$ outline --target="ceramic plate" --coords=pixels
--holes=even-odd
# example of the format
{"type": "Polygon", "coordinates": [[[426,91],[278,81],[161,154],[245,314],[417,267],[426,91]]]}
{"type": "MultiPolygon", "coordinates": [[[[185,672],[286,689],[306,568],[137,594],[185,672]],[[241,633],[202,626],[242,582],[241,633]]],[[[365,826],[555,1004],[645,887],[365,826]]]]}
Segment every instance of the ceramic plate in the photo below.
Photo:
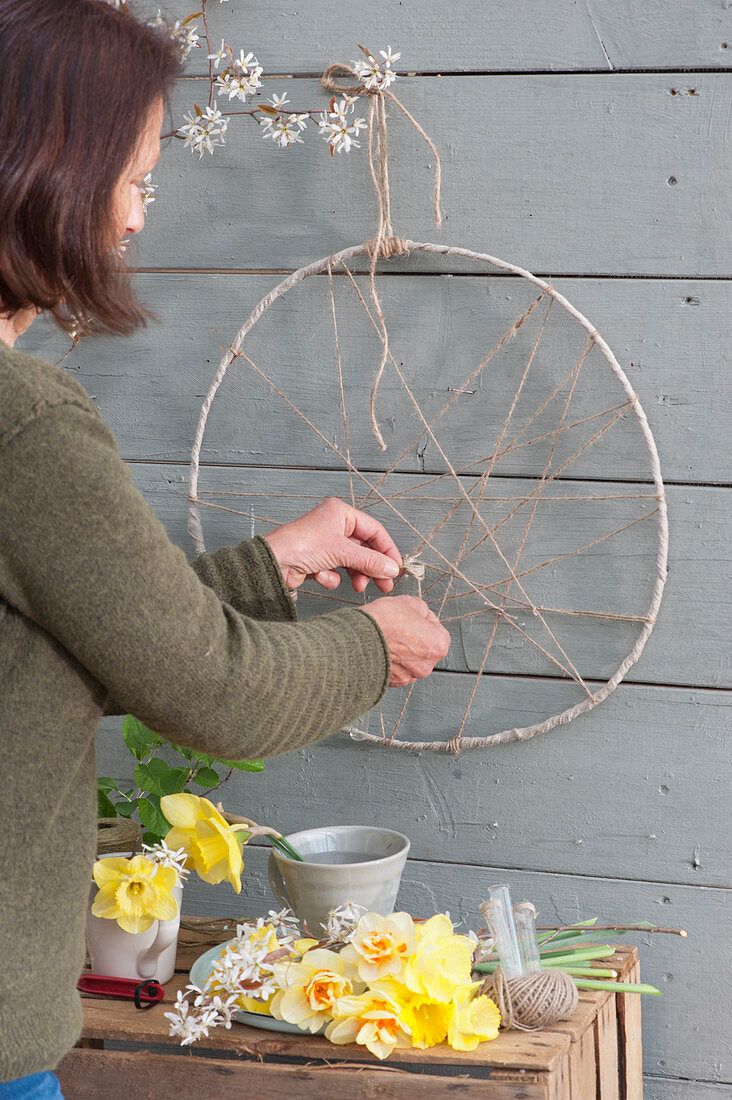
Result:
{"type": "MultiPolygon", "coordinates": [[[[310,1031],[305,1031],[294,1024],[276,1019],[268,1014],[255,1013],[240,1009],[236,1015],[237,1021],[248,1026],[277,1032],[304,1035],[310,1035],[310,1031]]],[[[223,948],[232,940],[209,949],[195,961],[190,971],[190,981],[201,988],[211,972],[213,963],[219,959],[223,948]]],[[[324,1034],[325,1026],[314,1034],[324,1034]]]]}

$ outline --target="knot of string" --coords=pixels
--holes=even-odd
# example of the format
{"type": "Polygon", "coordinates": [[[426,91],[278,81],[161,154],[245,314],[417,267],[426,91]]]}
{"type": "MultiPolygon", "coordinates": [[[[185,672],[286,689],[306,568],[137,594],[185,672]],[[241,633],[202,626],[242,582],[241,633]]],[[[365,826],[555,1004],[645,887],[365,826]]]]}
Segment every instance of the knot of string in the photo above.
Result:
{"type": "Polygon", "coordinates": [[[387,88],[367,88],[363,83],[345,84],[336,80],[336,74],[346,74],[357,77],[355,70],[345,63],[333,63],[326,68],[321,77],[322,86],[333,93],[354,96],[367,95],[370,100],[368,118],[368,164],[378,204],[378,222],[376,235],[368,246],[371,257],[370,273],[370,292],[377,320],[382,352],[370,396],[370,414],[373,431],[382,452],[387,448],[376,417],[375,408],[376,395],[389,355],[389,339],[386,323],[376,288],[375,271],[377,259],[397,256],[409,251],[407,242],[395,234],[392,226],[388,166],[386,99],[392,101],[409,120],[428,145],[435,159],[434,218],[438,227],[442,221],[440,206],[441,180],[441,163],[436,147],[424,130],[398,98],[387,88]]]}
{"type": "Polygon", "coordinates": [[[375,237],[369,244],[369,252],[372,256],[375,251],[379,258],[388,258],[410,252],[409,246],[407,241],[401,238],[394,236],[385,237],[380,241],[375,237]]]}
{"type": "Polygon", "coordinates": [[[422,598],[422,582],[425,576],[425,564],[418,558],[418,554],[404,556],[402,560],[402,566],[400,576],[407,576],[412,578],[417,581],[418,595],[422,598]]]}

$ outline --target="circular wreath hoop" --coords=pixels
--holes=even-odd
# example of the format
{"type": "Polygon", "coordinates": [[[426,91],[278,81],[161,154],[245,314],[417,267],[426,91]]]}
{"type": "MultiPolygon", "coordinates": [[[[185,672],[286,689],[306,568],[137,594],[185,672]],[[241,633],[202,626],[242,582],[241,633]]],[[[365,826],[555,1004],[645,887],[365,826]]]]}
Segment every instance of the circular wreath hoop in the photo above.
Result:
{"type": "MultiPolygon", "coordinates": [[[[409,741],[382,737],[356,729],[347,730],[353,739],[405,750],[451,751],[455,753],[464,749],[489,747],[514,741],[524,741],[562,725],[591,710],[608,697],[638,660],[654,627],[666,582],[668,550],[668,527],[667,506],[657,447],[640,400],[609,346],[589,320],[550,284],[522,268],[485,253],[454,246],[390,238],[387,242],[377,241],[380,251],[390,256],[408,252],[421,252],[461,258],[488,264],[502,272],[522,278],[538,287],[585,329],[592,344],[599,349],[619,382],[637,419],[648,453],[657,503],[657,531],[656,574],[651,598],[635,643],[612,675],[595,691],[582,701],[530,726],[507,728],[491,735],[480,737],[459,736],[449,740],[427,741],[409,741]]],[[[188,497],[189,503],[188,530],[198,554],[206,551],[198,502],[198,484],[201,448],[211,405],[229,366],[240,354],[244,339],[264,313],[276,300],[310,276],[323,274],[355,257],[369,256],[373,261],[375,242],[371,240],[344,249],[302,267],[283,280],[257,304],[222,358],[201,409],[191,454],[188,497]]]]}

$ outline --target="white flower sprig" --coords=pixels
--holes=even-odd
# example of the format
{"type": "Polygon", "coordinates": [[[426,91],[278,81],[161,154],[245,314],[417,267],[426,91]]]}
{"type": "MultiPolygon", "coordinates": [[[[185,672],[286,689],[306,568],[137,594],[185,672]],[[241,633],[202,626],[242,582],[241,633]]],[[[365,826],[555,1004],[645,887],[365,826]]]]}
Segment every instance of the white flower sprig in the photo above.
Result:
{"type": "Polygon", "coordinates": [[[219,1014],[213,1006],[192,1006],[187,998],[190,993],[195,991],[200,993],[197,987],[188,985],[185,993],[180,989],[177,994],[176,1002],[171,1012],[165,1012],[164,1016],[170,1021],[170,1037],[179,1037],[181,1046],[188,1045],[208,1036],[209,1030],[224,1021],[220,1019],[219,1014]]]}
{"type": "Polygon", "coordinates": [[[240,50],[239,57],[234,57],[233,50],[222,41],[221,47],[208,57],[215,62],[215,68],[221,60],[228,60],[228,65],[216,78],[215,87],[218,91],[228,95],[229,99],[236,98],[245,103],[247,96],[255,95],[261,86],[261,77],[263,70],[253,53],[244,54],[244,50],[240,50]]]}
{"type": "Polygon", "coordinates": [[[347,902],[329,912],[325,929],[327,939],[335,943],[342,942],[347,943],[352,936],[360,919],[367,911],[366,907],[351,901],[347,902]]]}
{"type": "Polygon", "coordinates": [[[367,89],[380,91],[389,87],[398,76],[391,67],[401,56],[400,52],[393,53],[390,45],[386,51],[379,51],[382,61],[377,61],[373,55],[363,47],[360,47],[366,56],[366,60],[358,60],[353,62],[354,71],[367,89]]]}
{"type": "Polygon", "coordinates": [[[179,128],[177,134],[185,138],[184,145],[191,146],[192,152],[199,152],[199,160],[205,151],[212,154],[216,146],[226,145],[225,136],[228,126],[228,119],[224,117],[216,102],[211,106],[202,109],[194,103],[194,109],[185,116],[186,123],[179,128]]]}
{"type": "Polygon", "coordinates": [[[167,23],[162,17],[160,8],[156,18],[147,25],[154,27],[166,28],[170,36],[180,47],[183,59],[187,59],[193,48],[200,48],[200,38],[198,26],[192,25],[192,21],[202,13],[196,13],[183,20],[178,20],[172,25],[167,23]]]}
{"type": "Polygon", "coordinates": [[[143,179],[142,183],[139,188],[141,196],[144,211],[146,212],[151,204],[155,201],[154,194],[158,185],[152,182],[152,173],[147,173],[143,179]]]}
{"type": "Polygon", "coordinates": [[[181,847],[175,851],[167,845],[164,839],[152,845],[142,844],[143,849],[151,859],[162,867],[169,867],[174,868],[178,876],[178,883],[183,886],[190,873],[190,869],[186,867],[187,855],[185,849],[181,847]]]}
{"type": "Polygon", "coordinates": [[[354,112],[356,96],[344,95],[340,102],[333,96],[328,112],[323,112],[320,120],[319,129],[322,136],[330,144],[331,154],[335,152],[350,152],[351,148],[360,148],[360,142],[356,139],[361,130],[365,128],[367,124],[365,119],[361,117],[355,118],[349,116],[349,112],[354,112]]]}

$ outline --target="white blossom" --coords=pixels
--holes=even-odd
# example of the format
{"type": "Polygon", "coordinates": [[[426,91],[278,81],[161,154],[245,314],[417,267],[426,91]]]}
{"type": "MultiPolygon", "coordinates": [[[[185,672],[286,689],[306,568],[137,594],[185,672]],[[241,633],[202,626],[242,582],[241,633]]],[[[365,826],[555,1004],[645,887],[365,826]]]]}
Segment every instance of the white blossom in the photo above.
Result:
{"type": "Polygon", "coordinates": [[[170,36],[180,47],[183,59],[187,58],[193,48],[199,48],[199,40],[198,27],[190,24],[188,19],[182,21],[178,20],[172,25],[168,24],[162,17],[161,11],[159,8],[156,19],[149,23],[149,26],[166,28],[170,36]]]}
{"type": "Polygon", "coordinates": [[[155,200],[154,195],[158,185],[152,182],[152,173],[147,173],[143,179],[142,183],[139,188],[142,200],[143,208],[146,211],[155,200]]]}
{"type": "Polygon", "coordinates": [[[304,115],[291,114],[287,116],[281,114],[274,118],[268,118],[262,126],[263,136],[272,140],[276,144],[283,148],[287,148],[292,143],[304,143],[299,133],[306,128],[307,121],[304,115]]]}
{"type": "Polygon", "coordinates": [[[218,71],[218,66],[222,61],[226,60],[228,56],[231,56],[229,48],[226,45],[225,41],[222,38],[221,45],[215,52],[208,55],[208,60],[214,61],[214,68],[218,71]]]}
{"type": "Polygon", "coordinates": [[[241,50],[238,58],[234,58],[233,53],[227,50],[227,54],[230,58],[228,67],[217,77],[216,86],[220,91],[228,94],[230,99],[236,97],[244,101],[248,95],[254,95],[261,86],[262,67],[258,63],[257,58],[250,52],[246,54],[241,50]]]}
{"type": "Polygon", "coordinates": [[[163,838],[158,843],[151,845],[142,844],[143,850],[149,853],[151,859],[162,867],[172,867],[176,871],[179,885],[184,884],[190,873],[190,869],[186,867],[187,855],[183,847],[176,850],[170,849],[163,838]]]}
{"type": "Polygon", "coordinates": [[[279,911],[269,910],[267,921],[278,934],[279,940],[286,942],[297,938],[300,934],[298,918],[290,907],[285,907],[279,911]]]}
{"type": "Polygon", "coordinates": [[[359,148],[361,143],[356,139],[361,130],[367,126],[365,118],[356,118],[349,121],[344,114],[329,112],[324,112],[319,123],[319,129],[321,134],[335,152],[349,152],[352,147],[359,148]]]}
{"type": "Polygon", "coordinates": [[[367,912],[366,907],[351,901],[345,903],[329,911],[325,931],[329,939],[338,942],[345,942],[351,937],[361,917],[367,912]]]}
{"type": "Polygon", "coordinates": [[[197,111],[192,111],[185,116],[186,123],[178,129],[177,133],[185,138],[185,146],[191,146],[192,152],[199,152],[199,160],[207,150],[212,155],[215,147],[226,145],[225,136],[228,126],[228,121],[214,102],[213,107],[207,107],[201,114],[197,111]]]}
{"type": "Polygon", "coordinates": [[[163,1014],[171,1023],[169,1033],[171,1037],[180,1037],[181,1045],[189,1045],[204,1037],[208,1036],[209,1029],[218,1023],[216,1010],[202,1007],[191,1010],[191,1006],[181,990],[179,989],[173,1011],[163,1014]]]}
{"type": "Polygon", "coordinates": [[[358,77],[367,89],[380,91],[389,87],[397,77],[396,73],[392,71],[391,65],[402,56],[400,52],[393,53],[390,46],[387,51],[379,51],[383,60],[378,62],[375,57],[369,54],[366,60],[360,59],[353,62],[354,69],[358,77]]]}
{"type": "Polygon", "coordinates": [[[273,94],[269,102],[278,110],[283,110],[285,104],[289,102],[287,94],[286,92],[282,95],[273,94]]]}

